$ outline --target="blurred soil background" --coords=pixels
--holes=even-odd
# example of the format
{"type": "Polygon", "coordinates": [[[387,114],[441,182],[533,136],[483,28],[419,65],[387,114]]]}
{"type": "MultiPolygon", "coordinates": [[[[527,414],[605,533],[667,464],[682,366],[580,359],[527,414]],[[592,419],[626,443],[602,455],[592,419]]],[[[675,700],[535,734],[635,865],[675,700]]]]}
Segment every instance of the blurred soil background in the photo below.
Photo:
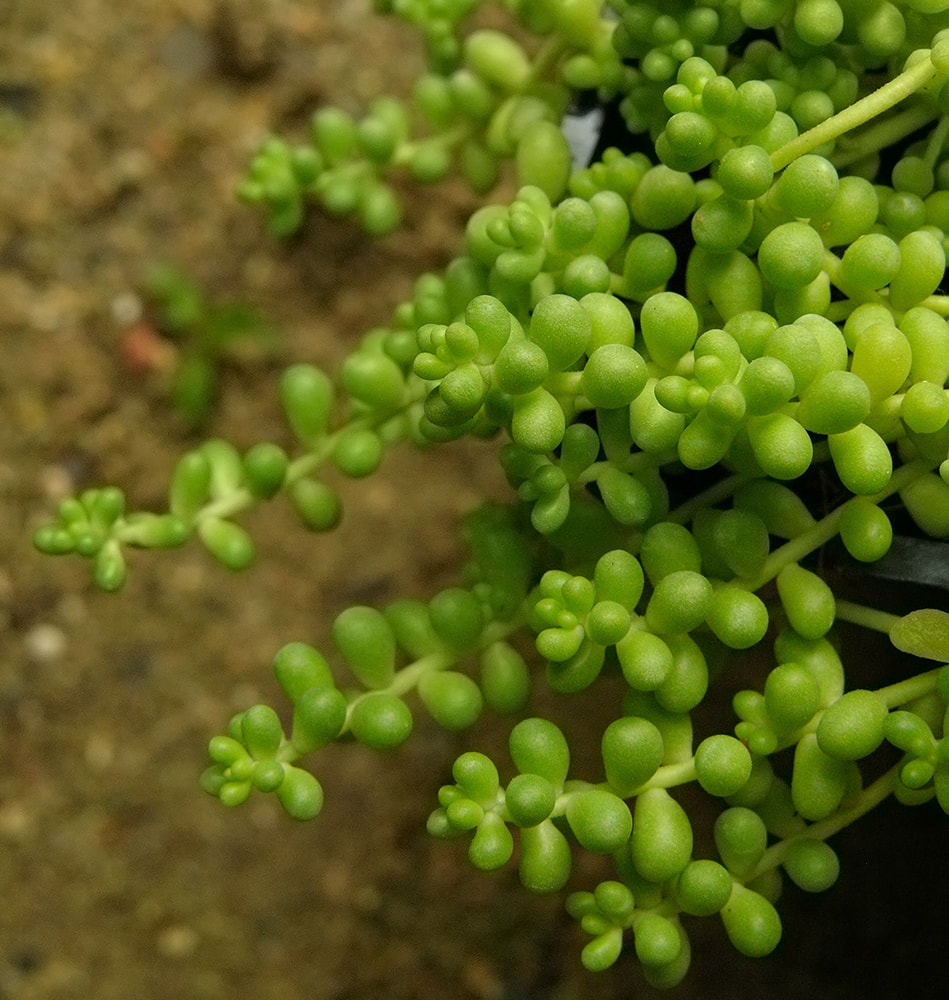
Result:
{"type": "MultiPolygon", "coordinates": [[[[456,754],[474,747],[503,748],[504,725],[488,723],[481,734],[448,738],[419,717],[417,737],[390,758],[353,746],[329,748],[312,763],[326,790],[326,811],[313,823],[296,825],[263,796],[232,813],[198,790],[207,741],[234,712],[260,700],[282,705],[268,665],[277,647],[294,638],[324,646],[331,617],[348,604],[420,596],[456,581],[458,519],[484,495],[504,490],[489,446],[450,446],[434,454],[392,453],[377,476],[345,488],[346,519],[331,537],[308,537],[280,502],[245,519],[259,545],[258,565],[246,575],[230,575],[196,547],[134,558],[125,590],[109,597],[93,589],[84,563],[38,557],[28,539],[61,497],[91,485],[120,484],[134,509],[160,509],[177,455],[207,436],[222,435],[243,448],[263,439],[290,444],[275,397],[275,376],[290,360],[307,359],[332,368],[367,328],[386,322],[419,273],[450,261],[472,201],[450,185],[412,197],[405,229],[374,243],[346,223],[314,217],[299,238],[280,244],[265,234],[262,216],[233,197],[247,160],[270,130],[301,136],[315,107],[332,102],[357,113],[380,90],[404,94],[420,60],[412,32],[369,14],[369,0],[0,0],[0,1000],[435,1000],[569,1000],[655,996],[631,960],[598,977],[581,972],[578,957],[583,941],[557,899],[528,898],[511,870],[485,877],[468,868],[461,845],[434,843],[424,832],[425,818],[456,754]],[[201,436],[189,433],[169,402],[163,374],[132,363],[128,337],[142,306],[143,276],[156,261],[175,265],[199,283],[212,301],[241,300],[260,310],[280,332],[272,348],[249,347],[224,365],[221,397],[201,436]]],[[[695,929],[697,960],[680,997],[889,997],[914,969],[923,977],[943,963],[945,927],[924,904],[928,893],[945,892],[944,828],[932,807],[903,827],[899,808],[880,825],[840,837],[845,872],[840,886],[819,901],[786,894],[786,939],[771,962],[740,960],[712,920],[695,929]]],[[[583,869],[575,887],[594,885],[596,873],[583,869]]]]}

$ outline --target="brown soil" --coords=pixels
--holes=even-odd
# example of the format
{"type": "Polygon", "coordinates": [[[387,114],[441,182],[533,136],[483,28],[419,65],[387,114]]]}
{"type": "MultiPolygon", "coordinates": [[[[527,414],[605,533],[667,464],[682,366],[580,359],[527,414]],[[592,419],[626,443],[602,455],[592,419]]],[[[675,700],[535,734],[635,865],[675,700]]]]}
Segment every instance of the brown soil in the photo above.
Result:
{"type": "MultiPolygon", "coordinates": [[[[294,825],[266,798],[231,813],[196,788],[208,741],[234,711],[260,700],[281,704],[267,665],[277,647],[293,638],[323,644],[332,615],[348,604],[429,593],[455,581],[457,519],[484,494],[502,489],[489,447],[459,446],[424,455],[399,450],[376,477],[347,489],[345,524],[330,537],[307,537],[280,503],[247,518],[261,552],[256,569],[236,576],[213,564],[197,547],[134,559],[127,588],[114,597],[95,592],[80,562],[38,557],[28,539],[62,495],[94,484],[121,483],[134,507],[160,509],[172,463],[193,442],[168,402],[163,377],[130,370],[121,348],[150,263],[172,261],[198,280],[213,300],[241,298],[262,310],[282,332],[275,351],[247,350],[224,366],[223,392],[203,436],[222,435],[240,446],[287,437],[273,393],[275,374],[290,360],[306,358],[332,367],[364,329],[386,321],[419,272],[450,260],[470,202],[449,186],[415,198],[405,231],[374,244],[344,224],[315,218],[300,238],[281,245],[264,234],[261,216],[232,197],[248,157],[269,129],[300,133],[314,107],[328,101],[357,110],[380,89],[404,91],[417,63],[412,33],[367,15],[368,0],[127,0],[0,0],[0,553],[0,1000],[150,1000],[448,998],[455,1000],[652,996],[631,960],[598,978],[579,970],[580,936],[556,899],[528,899],[509,870],[490,878],[471,871],[459,846],[433,843],[423,822],[456,754],[472,745],[420,723],[418,738],[389,758],[353,746],[332,748],[313,764],[326,789],[326,812],[314,823],[294,825]]],[[[908,844],[905,838],[876,863],[862,842],[851,851],[850,891],[820,901],[789,899],[788,937],[771,963],[746,962],[733,955],[717,928],[698,929],[696,974],[680,995],[702,997],[879,996],[893,922],[906,924],[897,963],[923,962],[936,941],[896,913],[868,911],[908,844]],[[856,947],[876,978],[856,983],[851,962],[856,947]],[[856,920],[855,945],[838,938],[856,920]]],[[[478,746],[502,745],[489,725],[478,746]]]]}

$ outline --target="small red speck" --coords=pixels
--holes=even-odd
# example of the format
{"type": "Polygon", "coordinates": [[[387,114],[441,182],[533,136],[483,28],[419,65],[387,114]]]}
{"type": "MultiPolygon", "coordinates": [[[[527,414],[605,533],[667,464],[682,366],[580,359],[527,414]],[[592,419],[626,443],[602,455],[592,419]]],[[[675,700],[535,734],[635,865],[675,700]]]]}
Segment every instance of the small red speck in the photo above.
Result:
{"type": "Polygon", "coordinates": [[[142,321],[129,326],[122,334],[119,344],[119,353],[124,367],[133,374],[142,376],[172,371],[176,362],[176,352],[173,346],[159,334],[157,330],[148,322],[142,321]]]}

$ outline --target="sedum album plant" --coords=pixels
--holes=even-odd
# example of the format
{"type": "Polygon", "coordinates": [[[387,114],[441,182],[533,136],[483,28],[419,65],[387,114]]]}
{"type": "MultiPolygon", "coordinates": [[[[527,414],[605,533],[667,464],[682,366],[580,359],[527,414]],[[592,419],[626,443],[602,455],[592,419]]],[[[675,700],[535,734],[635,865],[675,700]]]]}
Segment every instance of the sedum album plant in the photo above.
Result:
{"type": "Polygon", "coordinates": [[[491,871],[516,860],[524,887],[545,894],[565,888],[577,851],[602,855],[602,881],[570,893],[565,904],[588,937],[581,962],[599,971],[633,948],[650,982],[671,987],[688,971],[690,920],[717,916],[738,952],[764,957],[779,943],[781,879],[820,893],[839,875],[831,837],[888,798],[949,809],[949,615],[944,607],[877,607],[872,584],[911,545],[919,579],[949,567],[949,296],[942,294],[949,218],[949,0],[667,0],[663,3],[585,0],[497,0],[512,16],[512,34],[477,26],[478,0],[378,0],[376,9],[416,25],[429,62],[408,101],[380,97],[359,120],[335,108],[317,111],[305,142],[272,137],[252,161],[241,195],[264,206],[274,233],[291,233],[311,211],[354,216],[369,232],[387,233],[401,220],[396,185],[458,173],[486,193],[510,160],[520,188],[509,203],[487,202],[470,217],[456,257],[441,274],[423,274],[388,326],[370,331],[333,377],[303,361],[284,372],[279,389],[294,447],[264,441],[244,452],[215,439],[182,456],[172,476],[167,513],[127,511],[119,488],[92,489],[66,501],[34,540],[43,552],[88,557],[98,586],[114,591],[126,577],[125,548],[174,548],[195,537],[228,568],[248,568],[255,549],[238,515],[275,497],[290,502],[310,531],[333,529],[342,505],[324,470],[365,478],[396,443],[443,447],[464,435],[492,441],[511,488],[508,504],[484,504],[463,526],[471,556],[456,585],[430,598],[347,608],[331,625],[345,680],[309,644],[284,644],[272,664],[290,710],[252,705],[211,740],[203,787],[231,807],[263,791],[299,821],[319,814],[324,794],[307,761],[328,742],[353,738],[382,751],[409,739],[419,710],[450,731],[470,728],[484,709],[511,715],[510,762],[471,749],[456,760],[427,822],[433,836],[464,840],[473,866],[491,871]],[[536,684],[567,696],[599,685],[616,718],[591,733],[602,767],[577,774],[563,730],[531,709],[536,684]],[[838,623],[889,639],[892,675],[878,688],[839,637],[838,623]],[[569,139],[584,106],[618,125],[590,163],[569,139]],[[725,692],[735,716],[715,732],[699,722],[710,691],[725,692]],[[703,790],[709,806],[689,814],[687,784],[703,790]],[[743,690],[731,665],[745,659],[754,682],[743,690]]]}

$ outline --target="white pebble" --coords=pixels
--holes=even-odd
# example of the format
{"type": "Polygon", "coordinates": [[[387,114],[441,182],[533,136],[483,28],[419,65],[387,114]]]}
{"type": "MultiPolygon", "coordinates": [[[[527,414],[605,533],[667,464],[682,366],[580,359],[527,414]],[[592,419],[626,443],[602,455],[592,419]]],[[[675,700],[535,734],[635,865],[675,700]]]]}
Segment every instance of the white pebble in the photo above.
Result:
{"type": "Polygon", "coordinates": [[[60,659],[65,654],[68,643],[67,637],[64,631],[55,625],[48,623],[41,623],[34,626],[25,634],[24,641],[27,654],[35,663],[48,664],[60,659]]]}

